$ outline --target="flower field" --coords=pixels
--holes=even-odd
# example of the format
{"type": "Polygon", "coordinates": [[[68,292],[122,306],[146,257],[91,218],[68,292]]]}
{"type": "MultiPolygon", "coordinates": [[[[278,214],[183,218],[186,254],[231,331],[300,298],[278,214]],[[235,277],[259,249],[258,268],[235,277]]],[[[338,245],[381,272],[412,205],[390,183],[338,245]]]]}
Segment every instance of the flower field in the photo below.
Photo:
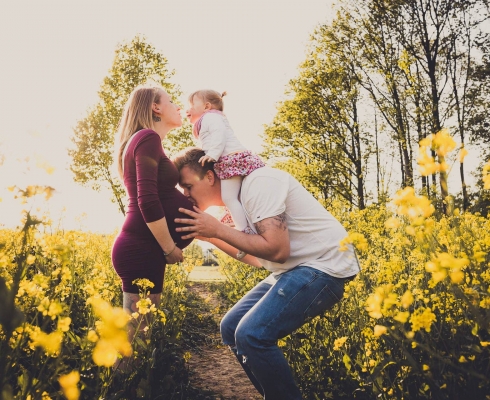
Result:
{"type": "MultiPolygon", "coordinates": [[[[346,285],[344,299],[325,315],[313,319],[296,332],[280,341],[305,397],[311,399],[490,399],[490,220],[477,214],[461,213],[447,198],[445,211],[437,210],[429,200],[409,187],[399,191],[389,204],[371,206],[361,211],[352,211],[338,204],[330,209],[350,233],[339,245],[355,244],[363,271],[346,285]]],[[[185,264],[167,267],[161,306],[152,305],[145,295],[148,282],[141,280],[141,298],[138,312],[130,316],[122,310],[120,283],[111,266],[110,251],[115,236],[78,232],[48,231],[49,226],[27,212],[21,229],[0,231],[0,391],[2,400],[23,399],[188,399],[186,359],[190,356],[180,346],[187,316],[192,310],[187,306],[187,273],[199,262],[187,254],[185,264]],[[126,330],[128,322],[146,325],[145,331],[130,344],[126,330]],[[132,368],[114,369],[121,361],[132,368]]],[[[217,287],[222,297],[232,304],[267,275],[267,271],[247,266],[224,255],[218,255],[219,262],[227,281],[217,287]]],[[[432,143],[423,144],[441,152],[439,160],[452,148],[444,138],[435,137],[432,143]]],[[[446,166],[429,157],[418,162],[431,173],[443,170],[446,166]]],[[[46,188],[32,187],[18,193],[22,198],[49,193],[46,188]]],[[[486,164],[483,175],[485,189],[490,188],[490,164],[486,164]]]]}
{"type": "Polygon", "coordinates": [[[158,394],[170,398],[184,389],[178,385],[185,385],[187,372],[184,359],[178,346],[186,313],[186,283],[189,265],[167,266],[165,288],[160,309],[148,303],[143,295],[139,305],[139,315],[128,316],[121,307],[122,295],[119,279],[111,267],[110,252],[115,236],[78,232],[40,233],[41,222],[27,213],[23,229],[0,231],[0,299],[2,306],[0,313],[0,378],[2,399],[80,399],[155,398],[158,394]],[[125,327],[131,319],[148,323],[148,330],[130,345],[125,327]],[[126,363],[137,368],[128,368],[133,372],[125,373],[114,370],[113,366],[118,359],[118,354],[125,356],[126,363]]]}

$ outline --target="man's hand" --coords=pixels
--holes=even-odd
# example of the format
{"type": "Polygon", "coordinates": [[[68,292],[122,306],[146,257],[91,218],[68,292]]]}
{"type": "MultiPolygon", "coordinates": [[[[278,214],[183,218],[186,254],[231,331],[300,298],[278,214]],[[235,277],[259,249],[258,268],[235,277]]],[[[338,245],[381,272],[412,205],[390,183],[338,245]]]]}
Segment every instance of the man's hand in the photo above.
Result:
{"type": "Polygon", "coordinates": [[[178,210],[192,218],[179,218],[175,219],[176,223],[186,224],[189,226],[176,228],[176,231],[189,233],[182,237],[183,239],[200,237],[214,238],[219,239],[224,242],[237,249],[257,257],[274,262],[283,263],[290,257],[290,244],[289,233],[286,221],[286,214],[282,214],[262,220],[255,224],[258,235],[248,235],[235,229],[226,226],[210,215],[205,213],[195,206],[193,211],[181,208],[178,210]]]}
{"type": "Polygon", "coordinates": [[[174,222],[187,225],[189,226],[176,228],[176,232],[186,232],[186,236],[182,236],[182,239],[196,238],[197,237],[214,238],[218,237],[218,232],[224,225],[220,223],[217,219],[199,209],[198,207],[194,206],[194,211],[182,208],[179,208],[179,212],[186,214],[192,218],[176,218],[174,222]]]}
{"type": "Polygon", "coordinates": [[[217,162],[212,157],[205,155],[200,158],[198,162],[199,162],[203,167],[206,162],[217,162]]]}

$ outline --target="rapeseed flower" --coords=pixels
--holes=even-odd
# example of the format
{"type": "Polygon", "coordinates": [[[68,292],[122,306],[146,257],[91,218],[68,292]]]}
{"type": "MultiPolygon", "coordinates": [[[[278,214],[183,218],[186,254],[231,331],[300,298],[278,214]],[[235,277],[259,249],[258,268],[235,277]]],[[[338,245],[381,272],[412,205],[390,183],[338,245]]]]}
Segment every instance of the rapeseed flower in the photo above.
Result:
{"type": "Polygon", "coordinates": [[[415,332],[419,331],[421,329],[425,329],[429,333],[431,329],[431,324],[436,321],[436,317],[430,308],[419,308],[411,315],[410,319],[412,331],[415,332]]]}
{"type": "Polygon", "coordinates": [[[348,338],[345,336],[337,339],[336,340],[335,338],[333,350],[340,350],[340,348],[344,345],[348,338]]]}
{"type": "Polygon", "coordinates": [[[48,334],[39,330],[30,331],[31,347],[41,347],[45,350],[47,354],[53,356],[57,354],[60,350],[63,337],[62,333],[58,331],[53,332],[48,334]]]}
{"type": "Polygon", "coordinates": [[[78,400],[80,395],[80,391],[78,387],[78,383],[80,379],[80,375],[78,371],[73,371],[68,374],[60,376],[58,380],[61,387],[65,396],[69,400],[78,400]]]}
{"type": "MultiPolygon", "coordinates": [[[[109,367],[113,365],[117,359],[119,353],[124,356],[128,356],[132,354],[131,344],[129,343],[126,328],[127,323],[131,317],[121,308],[114,308],[106,301],[97,297],[90,297],[87,302],[93,305],[95,315],[101,319],[96,324],[96,328],[100,338],[97,342],[93,352],[93,360],[97,365],[109,367]]],[[[92,339],[96,338],[92,335],[92,339]]]]}

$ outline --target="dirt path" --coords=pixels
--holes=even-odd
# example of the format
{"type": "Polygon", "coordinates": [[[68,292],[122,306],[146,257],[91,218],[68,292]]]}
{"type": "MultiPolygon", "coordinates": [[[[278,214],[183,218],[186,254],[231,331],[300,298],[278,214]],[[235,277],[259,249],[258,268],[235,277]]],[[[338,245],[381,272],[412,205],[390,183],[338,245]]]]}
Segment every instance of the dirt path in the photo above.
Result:
{"type": "Polygon", "coordinates": [[[201,301],[199,319],[203,322],[202,331],[194,335],[198,339],[190,350],[191,356],[189,361],[190,381],[191,385],[208,393],[213,393],[205,398],[209,400],[257,400],[261,398],[238,363],[235,357],[227,347],[221,344],[219,332],[219,320],[223,312],[218,298],[209,288],[208,284],[201,282],[190,282],[189,287],[190,292],[196,296],[197,302],[201,301]]]}

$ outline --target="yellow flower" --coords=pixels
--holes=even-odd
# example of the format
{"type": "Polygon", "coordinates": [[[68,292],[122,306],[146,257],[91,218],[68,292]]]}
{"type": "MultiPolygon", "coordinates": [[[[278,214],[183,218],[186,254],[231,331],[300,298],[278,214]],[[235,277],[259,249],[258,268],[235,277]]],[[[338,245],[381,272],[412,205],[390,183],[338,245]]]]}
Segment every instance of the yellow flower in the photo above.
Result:
{"type": "Polygon", "coordinates": [[[431,329],[431,324],[436,321],[436,317],[430,308],[419,308],[414,312],[410,318],[410,321],[412,325],[412,331],[416,332],[421,329],[425,329],[429,333],[431,329]]]}
{"type": "Polygon", "coordinates": [[[136,304],[136,306],[140,314],[144,315],[150,312],[151,310],[151,306],[153,305],[150,299],[148,298],[147,298],[139,300],[136,304]]]}
{"type": "Polygon", "coordinates": [[[463,163],[464,159],[468,154],[468,152],[464,146],[463,146],[460,151],[459,156],[459,162],[462,163],[463,163]]]}
{"type": "Polygon", "coordinates": [[[30,254],[29,254],[26,259],[26,263],[29,265],[31,265],[35,262],[36,258],[34,255],[30,254]]]}
{"type": "Polygon", "coordinates": [[[96,365],[102,366],[109,367],[113,366],[116,361],[118,356],[118,352],[113,344],[109,341],[104,339],[100,339],[97,343],[93,351],[93,355],[92,356],[94,361],[96,365]]]}
{"type": "Polygon", "coordinates": [[[34,347],[41,347],[45,350],[48,355],[54,355],[58,353],[60,349],[63,336],[61,332],[57,331],[47,334],[41,331],[34,331],[30,333],[30,338],[32,342],[31,345],[34,347]]]}
{"type": "Polygon", "coordinates": [[[379,325],[375,325],[374,330],[374,336],[378,337],[382,335],[387,333],[387,327],[379,325]]]}
{"type": "Polygon", "coordinates": [[[467,361],[466,359],[462,354],[458,360],[459,363],[466,363],[467,361]]]}
{"type": "Polygon", "coordinates": [[[410,307],[414,300],[414,298],[412,294],[409,290],[407,290],[402,297],[401,300],[402,307],[406,309],[410,307]]]}
{"type": "Polygon", "coordinates": [[[413,187],[407,187],[396,192],[392,202],[398,207],[397,212],[401,215],[406,216],[413,221],[418,221],[420,216],[421,217],[427,218],[434,213],[435,209],[428,198],[424,196],[417,196],[413,187]]]}
{"type": "Polygon", "coordinates": [[[333,350],[340,350],[340,348],[344,345],[348,338],[345,336],[337,339],[336,340],[335,338],[333,350]]]}
{"type": "Polygon", "coordinates": [[[428,365],[424,364],[423,365],[422,367],[423,371],[428,371],[430,369],[428,365]]]}
{"type": "Polygon", "coordinates": [[[452,272],[450,272],[450,278],[453,283],[458,284],[462,282],[464,278],[464,273],[460,270],[456,270],[452,272]]]}
{"type": "Polygon", "coordinates": [[[97,334],[94,330],[93,331],[92,329],[88,331],[87,338],[90,342],[94,342],[95,344],[99,338],[97,334]]]}
{"type": "Polygon", "coordinates": [[[448,272],[453,283],[460,283],[464,278],[464,273],[460,270],[464,268],[469,264],[469,260],[465,257],[461,258],[457,258],[447,253],[443,252],[444,253],[438,253],[436,257],[433,257],[432,261],[426,263],[425,267],[427,272],[432,272],[432,280],[437,283],[445,279],[448,274],[448,272]]]}
{"type": "Polygon", "coordinates": [[[136,285],[144,292],[146,292],[147,289],[152,288],[155,286],[154,283],[149,280],[145,278],[138,278],[140,279],[135,279],[132,283],[136,285]]]}
{"type": "Polygon", "coordinates": [[[78,387],[78,383],[80,379],[79,371],[73,371],[68,374],[60,376],[59,380],[58,380],[65,396],[69,400],[78,400],[80,395],[80,391],[78,387]]]}
{"type": "Polygon", "coordinates": [[[348,249],[348,245],[350,244],[354,244],[355,248],[360,251],[364,251],[368,249],[368,244],[363,234],[357,233],[353,232],[355,233],[351,233],[345,238],[340,241],[340,245],[339,250],[342,251],[347,251],[348,249]]]}
{"type": "Polygon", "coordinates": [[[408,318],[409,318],[410,314],[409,312],[400,312],[393,318],[397,321],[403,323],[407,322],[408,318]]]}
{"type": "Polygon", "coordinates": [[[394,217],[390,217],[385,223],[385,227],[388,229],[395,229],[399,227],[400,225],[400,220],[394,217]]]}
{"type": "MultiPolygon", "coordinates": [[[[92,297],[88,299],[88,303],[92,304],[95,314],[102,320],[95,322],[100,338],[93,352],[93,357],[94,361],[97,365],[109,367],[113,365],[117,358],[118,353],[127,356],[132,355],[132,349],[127,337],[126,325],[131,317],[121,308],[114,308],[106,301],[96,297],[92,297]]],[[[91,339],[95,339],[95,336],[89,332],[91,339]]]]}
{"type": "Polygon", "coordinates": [[[63,332],[67,332],[71,323],[71,319],[70,317],[66,317],[64,318],[60,318],[58,321],[58,327],[57,329],[62,331],[63,332]]]}
{"type": "Polygon", "coordinates": [[[456,148],[456,143],[450,135],[448,130],[444,128],[436,134],[434,136],[432,142],[432,147],[436,152],[440,156],[444,156],[448,153],[456,148]]]}

